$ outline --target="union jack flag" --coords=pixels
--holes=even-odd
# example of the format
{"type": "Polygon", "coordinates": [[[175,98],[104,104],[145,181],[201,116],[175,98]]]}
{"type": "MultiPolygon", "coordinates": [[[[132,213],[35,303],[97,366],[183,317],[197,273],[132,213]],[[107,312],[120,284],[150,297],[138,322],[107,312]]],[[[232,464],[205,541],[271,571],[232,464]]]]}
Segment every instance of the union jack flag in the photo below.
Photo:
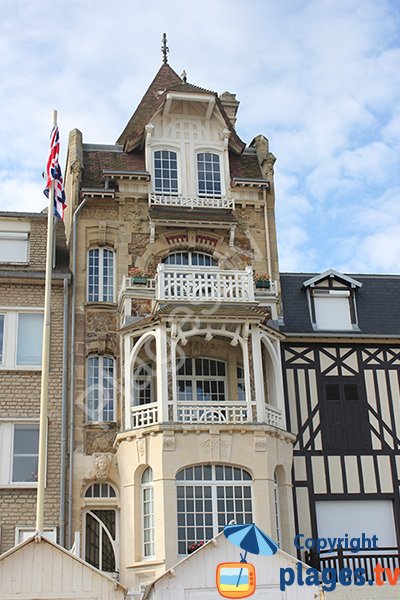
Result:
{"type": "Polygon", "coordinates": [[[63,185],[63,180],[61,170],[59,163],[59,155],[60,147],[58,126],[55,126],[52,131],[50,137],[50,147],[45,176],[47,181],[44,193],[48,198],[53,180],[54,182],[54,211],[55,215],[62,219],[64,218],[64,210],[66,206],[66,198],[63,185]]]}

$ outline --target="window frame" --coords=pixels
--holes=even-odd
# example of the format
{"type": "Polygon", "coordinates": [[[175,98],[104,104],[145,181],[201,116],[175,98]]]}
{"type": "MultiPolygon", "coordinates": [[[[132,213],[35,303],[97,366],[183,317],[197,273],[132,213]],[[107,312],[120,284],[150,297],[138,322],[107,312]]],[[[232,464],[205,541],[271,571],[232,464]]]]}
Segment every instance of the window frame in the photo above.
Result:
{"type": "Polygon", "coordinates": [[[120,529],[119,511],[115,501],[112,505],[108,503],[103,506],[97,502],[90,506],[86,506],[83,515],[82,557],[91,565],[105,573],[112,576],[119,572],[119,549],[120,529]],[[100,535],[99,536],[99,565],[97,566],[88,561],[86,552],[87,534],[87,529],[88,525],[87,518],[89,514],[98,524],[100,521],[99,528],[100,535]],[[102,532],[105,531],[107,536],[110,541],[114,554],[115,571],[103,571],[101,568],[102,564],[101,560],[102,532]],[[115,541],[112,537],[110,532],[103,521],[93,511],[110,511],[114,512],[115,518],[115,541]]]}
{"type": "Polygon", "coordinates": [[[131,395],[132,401],[132,407],[145,406],[154,402],[155,402],[156,388],[154,379],[156,375],[155,365],[151,362],[137,365],[133,370],[132,375],[132,391],[131,395]],[[140,400],[140,394],[144,391],[146,392],[148,389],[150,393],[150,397],[149,401],[141,402],[136,400],[140,400]],[[146,372],[143,374],[139,373],[142,369],[146,372]]]}
{"type": "Polygon", "coordinates": [[[141,476],[141,497],[142,519],[142,556],[143,560],[153,559],[155,556],[155,513],[154,506],[155,508],[154,495],[154,478],[153,471],[149,465],[143,472],[141,476]],[[147,481],[143,481],[144,477],[146,473],[149,473],[151,480],[147,481]],[[145,520],[147,516],[151,524],[149,527],[145,528],[145,520]],[[145,492],[151,490],[150,499],[145,499],[145,492]],[[150,540],[145,540],[145,530],[149,531],[150,540]],[[152,551],[148,554],[145,550],[147,545],[152,551]],[[150,506],[150,512],[145,512],[146,505],[150,506]]]}
{"type": "Polygon", "coordinates": [[[116,271],[116,253],[114,247],[105,245],[107,246],[94,246],[89,248],[87,252],[87,263],[86,276],[87,280],[86,291],[86,298],[88,303],[105,303],[114,304],[116,300],[116,279],[115,275],[116,271]],[[105,252],[110,252],[112,257],[111,276],[112,274],[111,294],[111,300],[109,292],[105,293],[104,278],[104,272],[105,252]],[[98,251],[98,262],[97,281],[98,291],[96,295],[90,288],[96,285],[92,280],[96,277],[96,274],[91,273],[91,256],[94,251],[98,251]]]}
{"type": "MultiPolygon", "coordinates": [[[[32,537],[36,532],[35,527],[22,525],[15,527],[15,545],[20,544],[28,538],[24,538],[23,534],[30,534],[26,537],[32,537]],[[22,537],[23,535],[23,539],[19,539],[22,537]]],[[[57,543],[57,526],[49,526],[43,528],[42,536],[48,539],[54,543],[57,543]]]]}
{"type": "MultiPolygon", "coordinates": [[[[35,426],[38,432],[38,440],[39,438],[39,418],[5,418],[0,420],[0,488],[37,488],[37,481],[13,481],[14,453],[14,447],[15,427],[19,425],[26,426],[35,426]]],[[[46,471],[47,469],[47,429],[46,431],[46,471]]],[[[38,448],[36,453],[31,453],[38,457],[38,448]]]]}
{"type": "Polygon", "coordinates": [[[219,268],[218,261],[211,254],[199,251],[183,250],[177,250],[170,253],[162,259],[162,263],[169,266],[186,267],[206,267],[207,269],[212,268],[219,268]],[[205,257],[209,259],[216,264],[207,265],[193,264],[193,258],[196,254],[197,257],[205,257]],[[168,262],[168,258],[179,256],[184,257],[182,256],[187,255],[188,259],[188,264],[168,262]]]}
{"type": "Polygon", "coordinates": [[[3,230],[0,225],[0,264],[24,265],[29,264],[30,254],[30,238],[29,231],[3,230]],[[25,256],[24,260],[1,260],[1,242],[7,240],[15,240],[24,242],[24,252],[25,256]]]}
{"type": "Polygon", "coordinates": [[[177,365],[176,376],[176,396],[178,402],[186,402],[200,405],[210,403],[210,404],[227,402],[229,394],[228,365],[226,361],[203,356],[201,357],[184,357],[182,361],[191,360],[192,364],[192,375],[180,375],[178,366],[177,365]],[[223,399],[213,400],[198,399],[197,394],[197,382],[206,382],[204,381],[215,382],[213,381],[223,382],[224,388],[223,399]],[[196,370],[196,360],[204,361],[205,360],[216,363],[216,371],[218,371],[218,363],[222,363],[224,365],[225,375],[207,375],[201,374],[197,375],[196,370]],[[179,400],[179,381],[191,382],[192,386],[192,400],[179,400]]]}
{"type": "MultiPolygon", "coordinates": [[[[18,339],[19,315],[24,314],[40,314],[44,320],[44,310],[40,307],[0,307],[0,314],[4,317],[3,322],[3,347],[2,360],[0,363],[0,370],[27,371],[41,371],[42,367],[41,363],[33,365],[25,365],[17,363],[18,339]]],[[[42,343],[42,336],[39,341],[42,343]]],[[[42,356],[42,352],[39,354],[42,356]]]]}
{"type": "MultiPolygon", "coordinates": [[[[153,148],[152,153],[152,190],[155,195],[164,196],[178,196],[182,193],[181,178],[180,155],[179,148],[177,148],[162,146],[164,147],[159,147],[153,148]],[[176,156],[177,187],[177,191],[169,192],[162,190],[156,190],[156,177],[155,173],[156,169],[156,158],[155,154],[158,152],[163,152],[174,153],[176,156]]],[[[164,187],[162,184],[162,188],[164,187]]]]}
{"type": "Polygon", "coordinates": [[[189,545],[201,542],[205,543],[217,535],[227,523],[220,525],[217,518],[224,513],[227,521],[234,518],[241,523],[240,514],[235,507],[235,501],[231,512],[226,508],[229,497],[226,493],[227,488],[232,488],[232,500],[242,501],[242,507],[243,523],[254,523],[254,493],[253,489],[254,479],[251,472],[247,469],[237,465],[220,463],[216,464],[202,463],[187,466],[179,469],[175,476],[177,509],[177,532],[178,556],[183,556],[187,554],[189,545]],[[205,534],[202,540],[197,539],[197,532],[193,541],[189,537],[188,528],[202,528],[205,534]],[[204,476],[204,468],[210,468],[212,475],[210,479],[195,477],[196,472],[199,468],[204,476]],[[187,501],[193,498],[193,511],[187,511],[187,501]],[[219,511],[218,501],[224,502],[225,512],[219,511]],[[225,478],[226,469],[231,469],[232,479],[225,478]],[[211,512],[205,510],[206,499],[211,503],[211,512]],[[235,479],[235,470],[239,469],[242,475],[240,479],[235,479]],[[187,516],[192,513],[194,517],[193,524],[188,523],[187,516]],[[193,487],[193,496],[186,494],[186,488],[193,487]],[[224,492],[223,496],[218,496],[218,487],[224,487],[224,492]],[[203,511],[197,509],[196,500],[202,502],[203,511]],[[206,523],[205,515],[211,514],[211,525],[206,523]],[[224,475],[220,480],[217,476],[217,471],[221,468],[224,475]],[[186,474],[191,469],[194,475],[192,479],[186,478],[186,474]],[[178,487],[185,487],[184,496],[179,495],[178,487]],[[184,529],[185,538],[181,541],[179,529],[184,529]],[[180,545],[186,545],[186,554],[181,553],[180,545]],[[235,494],[235,489],[242,487],[242,495],[235,494]],[[184,502],[184,511],[179,510],[179,501],[184,502]],[[184,525],[180,524],[179,516],[184,514],[184,525]],[[250,512],[245,507],[245,501],[250,501],[250,512]],[[205,487],[211,487],[210,495],[205,494],[205,487]],[[250,488],[248,497],[244,491],[245,487],[250,488]],[[198,487],[201,487],[201,495],[196,495],[198,487]],[[211,529],[212,532],[207,533],[205,529],[211,529]],[[197,520],[197,515],[203,516],[197,520]],[[243,477],[244,472],[248,478],[243,477]]]}
{"type": "MultiPolygon", "coordinates": [[[[223,155],[219,152],[214,149],[198,149],[195,154],[196,187],[197,193],[200,198],[222,198],[225,196],[224,173],[224,168],[223,155]],[[200,180],[199,157],[201,155],[205,155],[209,154],[218,158],[219,168],[219,172],[220,180],[219,178],[220,189],[220,193],[215,193],[215,185],[214,178],[212,178],[213,186],[214,191],[210,193],[206,190],[203,192],[200,191],[200,180]]],[[[210,171],[214,174],[214,170],[210,171]]],[[[206,162],[204,159],[204,164],[206,162]]],[[[206,184],[206,179],[204,181],[206,184]]]]}
{"type": "Polygon", "coordinates": [[[107,423],[116,423],[116,358],[110,354],[106,354],[102,355],[94,353],[90,353],[86,359],[86,387],[85,420],[86,424],[107,423]],[[113,397],[112,400],[112,419],[104,420],[104,401],[104,389],[103,385],[104,381],[104,359],[108,359],[112,360],[113,369],[112,384],[113,397]],[[90,393],[92,388],[90,382],[90,369],[89,364],[92,359],[98,359],[98,385],[97,387],[98,396],[97,400],[98,404],[96,411],[98,417],[102,416],[103,418],[89,419],[90,411],[94,409],[89,409],[89,402],[97,399],[95,397],[91,398],[90,393]]]}

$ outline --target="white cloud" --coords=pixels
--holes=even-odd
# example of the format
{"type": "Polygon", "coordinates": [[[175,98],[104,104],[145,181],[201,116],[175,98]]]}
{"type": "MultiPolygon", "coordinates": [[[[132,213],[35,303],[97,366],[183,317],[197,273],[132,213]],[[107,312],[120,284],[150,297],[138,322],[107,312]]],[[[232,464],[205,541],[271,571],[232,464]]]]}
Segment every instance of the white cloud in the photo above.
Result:
{"type": "Polygon", "coordinates": [[[389,0],[307,0],[249,0],[224,0],[189,3],[180,1],[141,3],[115,0],[111,9],[107,0],[43,0],[38,11],[38,3],[16,0],[3,12],[0,27],[0,68],[2,73],[0,127],[0,209],[42,208],[40,172],[45,164],[52,109],[58,107],[63,158],[66,152],[68,131],[79,127],[86,142],[114,143],[161,63],[161,33],[168,32],[171,65],[180,73],[184,67],[193,83],[221,92],[227,90],[237,93],[240,103],[238,131],[248,143],[259,132],[270,138],[271,151],[277,156],[277,205],[281,267],[285,269],[321,270],[328,262],[332,266],[344,265],[349,269],[400,270],[400,262],[390,250],[390,238],[397,233],[399,215],[393,203],[384,203],[384,192],[399,185],[400,134],[399,6],[389,0]],[[375,233],[369,227],[371,213],[378,224],[375,233]],[[380,252],[370,250],[377,241],[380,245],[380,252]],[[381,209],[374,205],[374,198],[379,199],[381,209]]]}

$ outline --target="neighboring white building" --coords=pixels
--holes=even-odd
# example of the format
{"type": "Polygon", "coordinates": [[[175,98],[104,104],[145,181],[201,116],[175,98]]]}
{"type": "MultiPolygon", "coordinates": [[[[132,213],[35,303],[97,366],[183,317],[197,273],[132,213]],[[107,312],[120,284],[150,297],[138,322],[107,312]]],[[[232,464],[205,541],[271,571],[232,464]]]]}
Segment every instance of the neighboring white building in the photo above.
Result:
{"type": "Polygon", "coordinates": [[[45,538],[39,539],[32,537],[0,556],[0,600],[125,600],[126,588],[108,576],[103,574],[76,556],[45,538]]]}

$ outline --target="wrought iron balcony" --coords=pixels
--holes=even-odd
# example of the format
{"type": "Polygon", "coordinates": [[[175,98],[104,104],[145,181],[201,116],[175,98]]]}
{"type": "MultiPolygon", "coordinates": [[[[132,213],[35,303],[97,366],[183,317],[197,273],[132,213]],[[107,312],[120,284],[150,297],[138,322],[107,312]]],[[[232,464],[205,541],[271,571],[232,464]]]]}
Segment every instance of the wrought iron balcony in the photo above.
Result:
{"type": "MultiPolygon", "coordinates": [[[[188,424],[239,424],[250,423],[254,421],[251,412],[247,403],[235,401],[227,402],[204,402],[198,403],[177,401],[176,406],[174,422],[188,424]]],[[[157,402],[131,407],[131,428],[134,429],[154,425],[159,422],[159,408],[157,402]]],[[[281,411],[274,406],[266,405],[264,423],[276,427],[280,427],[281,423],[281,411]]]]}
{"type": "Polygon", "coordinates": [[[254,302],[254,294],[253,271],[251,266],[242,271],[222,270],[216,267],[183,266],[159,264],[156,277],[156,296],[158,300],[173,301],[214,302],[254,302]]]}
{"type": "Polygon", "coordinates": [[[198,196],[192,197],[185,197],[181,195],[162,195],[153,193],[149,193],[149,206],[179,207],[193,209],[199,209],[203,208],[208,209],[225,209],[234,210],[234,198],[218,197],[202,197],[198,196]]]}
{"type": "MultiPolygon", "coordinates": [[[[394,547],[384,547],[373,550],[366,548],[361,548],[355,553],[350,550],[346,550],[339,548],[332,551],[325,550],[321,551],[319,555],[312,551],[305,554],[306,562],[320,571],[326,568],[334,569],[338,572],[344,568],[349,568],[353,571],[358,568],[364,569],[364,571],[367,581],[375,581],[376,574],[374,569],[378,564],[384,569],[389,569],[394,573],[396,569],[400,567],[400,548],[394,547]]],[[[381,576],[383,581],[388,581],[386,570],[381,576]]]]}

